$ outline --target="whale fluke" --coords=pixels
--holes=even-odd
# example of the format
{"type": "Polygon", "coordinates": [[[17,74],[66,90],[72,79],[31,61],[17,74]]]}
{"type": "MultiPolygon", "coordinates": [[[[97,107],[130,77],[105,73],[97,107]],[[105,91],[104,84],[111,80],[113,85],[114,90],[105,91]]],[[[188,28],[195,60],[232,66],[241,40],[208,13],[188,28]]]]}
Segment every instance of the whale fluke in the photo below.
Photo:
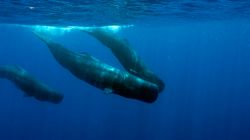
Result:
{"type": "Polygon", "coordinates": [[[22,68],[18,66],[0,66],[0,78],[8,79],[9,80],[15,84],[18,88],[25,92],[25,96],[32,97],[40,101],[45,101],[53,103],[60,103],[63,99],[63,95],[39,81],[28,73],[27,71],[22,68]]]}

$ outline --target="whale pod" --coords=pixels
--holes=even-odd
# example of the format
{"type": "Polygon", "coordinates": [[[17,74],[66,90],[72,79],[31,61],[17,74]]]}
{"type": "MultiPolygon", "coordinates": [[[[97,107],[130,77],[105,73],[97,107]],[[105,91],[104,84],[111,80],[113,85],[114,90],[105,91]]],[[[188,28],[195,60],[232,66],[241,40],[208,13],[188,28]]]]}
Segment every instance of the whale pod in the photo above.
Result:
{"type": "Polygon", "coordinates": [[[63,99],[63,95],[59,93],[53,89],[42,83],[29,74],[27,71],[22,68],[18,66],[0,66],[0,78],[2,78],[10,80],[12,82],[19,88],[26,93],[27,96],[32,97],[40,101],[47,101],[53,103],[60,103],[63,99]]]}
{"type": "Polygon", "coordinates": [[[155,101],[158,97],[159,89],[157,85],[151,82],[146,81],[143,79],[127,72],[126,71],[122,71],[107,64],[102,62],[101,61],[86,53],[80,53],[74,52],[68,49],[57,43],[56,43],[49,39],[43,34],[36,32],[33,33],[45,43],[54,57],[60,65],[67,69],[76,77],[88,83],[89,84],[107,92],[107,91],[127,98],[135,99],[146,102],[151,103],[155,101]]]}

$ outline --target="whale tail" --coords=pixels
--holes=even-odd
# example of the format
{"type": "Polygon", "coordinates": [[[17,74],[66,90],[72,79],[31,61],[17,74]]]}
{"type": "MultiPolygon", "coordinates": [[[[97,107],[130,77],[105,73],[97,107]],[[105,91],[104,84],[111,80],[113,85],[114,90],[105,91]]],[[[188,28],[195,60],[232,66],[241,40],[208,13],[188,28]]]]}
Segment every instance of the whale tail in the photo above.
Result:
{"type": "Polygon", "coordinates": [[[53,41],[49,38],[45,36],[47,35],[44,33],[33,30],[32,31],[32,32],[34,35],[45,43],[48,44],[49,44],[53,41]]]}

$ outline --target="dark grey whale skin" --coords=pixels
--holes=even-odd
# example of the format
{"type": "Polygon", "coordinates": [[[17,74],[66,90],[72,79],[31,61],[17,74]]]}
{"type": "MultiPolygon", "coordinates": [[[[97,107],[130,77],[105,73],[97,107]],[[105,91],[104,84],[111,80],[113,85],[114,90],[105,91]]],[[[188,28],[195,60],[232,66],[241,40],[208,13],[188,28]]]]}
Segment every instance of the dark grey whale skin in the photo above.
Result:
{"type": "Polygon", "coordinates": [[[107,29],[103,28],[99,27],[101,28],[85,29],[81,30],[85,32],[86,32],[97,39],[98,40],[112,51],[112,52],[123,66],[128,72],[141,78],[147,81],[154,83],[158,86],[160,92],[164,89],[165,85],[163,81],[157,76],[149,70],[141,60],[133,48],[132,48],[127,40],[119,36],[115,33],[107,29]]]}
{"type": "Polygon", "coordinates": [[[37,32],[34,32],[35,35],[45,43],[54,57],[60,65],[67,69],[76,77],[86,82],[91,85],[96,87],[102,90],[111,92],[127,98],[135,99],[149,103],[153,102],[157,99],[158,95],[158,86],[155,84],[144,80],[127,72],[117,69],[98,60],[90,55],[86,53],[77,53],[65,48],[61,45],[52,41],[42,34],[37,32]]]}
{"type": "Polygon", "coordinates": [[[27,96],[32,97],[40,101],[45,101],[57,104],[61,102],[63,99],[63,95],[53,89],[42,83],[29,74],[27,71],[22,68],[18,66],[0,66],[0,78],[5,79],[7,79],[14,83],[16,86],[26,93],[27,96]]]}

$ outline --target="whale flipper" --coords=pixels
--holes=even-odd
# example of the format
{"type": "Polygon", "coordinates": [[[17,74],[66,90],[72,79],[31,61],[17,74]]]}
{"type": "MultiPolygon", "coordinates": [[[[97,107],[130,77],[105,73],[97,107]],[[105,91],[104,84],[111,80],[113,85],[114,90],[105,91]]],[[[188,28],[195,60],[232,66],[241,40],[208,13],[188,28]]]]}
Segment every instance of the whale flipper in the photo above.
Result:
{"type": "Polygon", "coordinates": [[[114,55],[119,61],[126,70],[132,74],[133,74],[145,80],[156,84],[159,88],[159,92],[160,92],[164,89],[165,85],[163,81],[157,76],[148,69],[131,46],[128,41],[128,40],[121,37],[116,33],[109,29],[100,27],[99,28],[97,27],[98,28],[85,29],[81,30],[89,34],[94,37],[111,50],[114,55]]]}

